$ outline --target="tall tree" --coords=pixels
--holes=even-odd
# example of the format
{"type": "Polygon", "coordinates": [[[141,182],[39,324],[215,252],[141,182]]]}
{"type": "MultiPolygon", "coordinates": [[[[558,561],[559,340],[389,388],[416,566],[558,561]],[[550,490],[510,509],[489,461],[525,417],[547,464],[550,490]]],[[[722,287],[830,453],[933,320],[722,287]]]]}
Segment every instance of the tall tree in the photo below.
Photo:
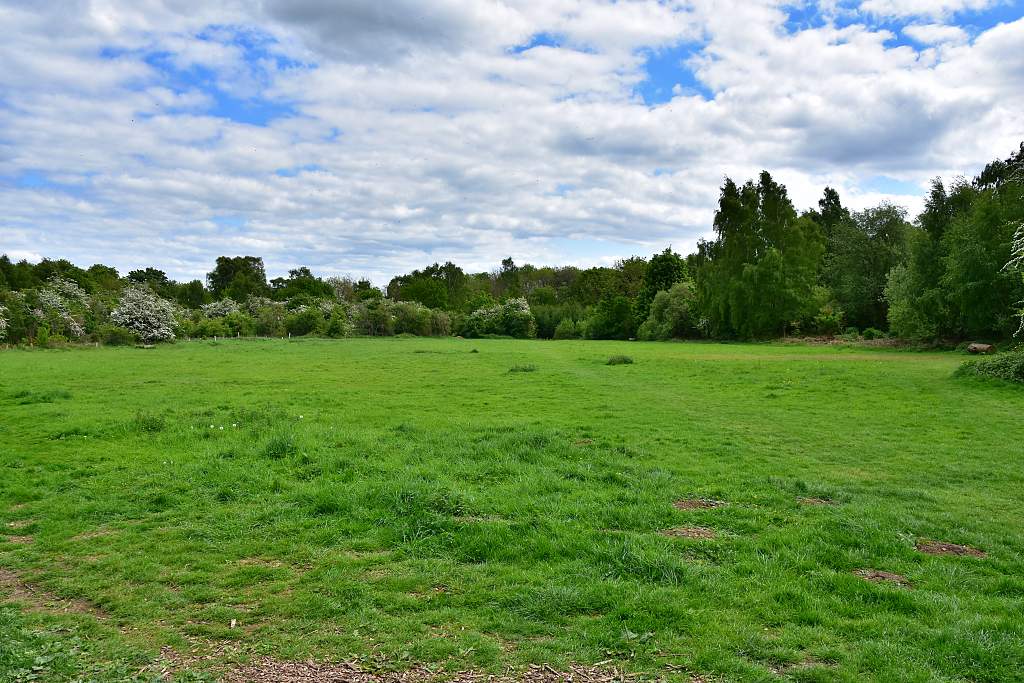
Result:
{"type": "Polygon", "coordinates": [[[267,295],[268,289],[265,269],[262,257],[248,256],[242,256],[232,257],[222,256],[217,258],[215,267],[207,276],[208,284],[215,298],[221,298],[228,296],[238,301],[242,301],[251,295],[267,295]]]}
{"type": "Polygon", "coordinates": [[[634,330],[647,320],[650,310],[651,304],[658,292],[667,291],[675,284],[686,279],[688,275],[685,260],[668,247],[663,252],[654,255],[646,265],[640,288],[634,303],[634,330]]]}
{"type": "Polygon", "coordinates": [[[846,322],[862,329],[870,327],[882,329],[887,327],[888,306],[883,294],[889,273],[893,268],[905,262],[908,255],[911,226],[906,221],[906,210],[886,203],[877,207],[858,212],[834,224],[828,234],[826,255],[821,280],[845,315],[846,322]]]}
{"type": "Polygon", "coordinates": [[[722,188],[714,224],[716,240],[700,244],[700,266],[697,283],[700,306],[712,334],[718,336],[763,337],[784,334],[788,325],[807,316],[814,301],[813,290],[824,249],[824,240],[821,229],[810,217],[798,217],[784,186],[777,184],[765,170],[756,183],[749,181],[740,189],[728,177],[722,188]]]}

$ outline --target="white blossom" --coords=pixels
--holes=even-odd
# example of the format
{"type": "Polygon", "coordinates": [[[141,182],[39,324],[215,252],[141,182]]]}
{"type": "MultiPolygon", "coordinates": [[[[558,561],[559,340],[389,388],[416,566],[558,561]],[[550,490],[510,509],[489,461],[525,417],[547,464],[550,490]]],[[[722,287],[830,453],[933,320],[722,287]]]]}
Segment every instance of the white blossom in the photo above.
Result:
{"type": "Polygon", "coordinates": [[[224,317],[240,310],[239,304],[231,298],[224,299],[201,306],[202,313],[208,318],[224,317]]]}
{"type": "Polygon", "coordinates": [[[116,324],[131,330],[145,343],[174,340],[173,330],[175,309],[172,303],[159,297],[147,288],[139,286],[130,286],[125,289],[118,307],[111,313],[111,320],[116,324]]]}

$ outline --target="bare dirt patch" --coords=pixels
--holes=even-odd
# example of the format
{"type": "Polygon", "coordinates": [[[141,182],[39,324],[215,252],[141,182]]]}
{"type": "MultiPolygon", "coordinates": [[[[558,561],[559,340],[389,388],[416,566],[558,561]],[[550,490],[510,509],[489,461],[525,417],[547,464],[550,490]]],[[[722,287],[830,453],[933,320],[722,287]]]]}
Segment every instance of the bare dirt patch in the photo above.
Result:
{"type": "Polygon", "coordinates": [[[575,441],[573,445],[580,446],[591,445],[594,443],[593,439],[587,438],[582,438],[575,441]]]}
{"type": "Polygon", "coordinates": [[[34,543],[34,537],[27,535],[8,535],[6,538],[7,542],[14,544],[24,545],[34,543]]]}
{"type": "Polygon", "coordinates": [[[243,558],[237,561],[238,566],[252,566],[277,569],[284,567],[284,563],[279,560],[256,557],[251,557],[247,558],[243,558]]]}
{"type": "Polygon", "coordinates": [[[110,529],[102,528],[98,528],[90,531],[83,532],[72,537],[70,540],[75,541],[89,540],[110,535],[113,533],[110,529]]]}
{"type": "Polygon", "coordinates": [[[34,520],[28,519],[18,520],[8,522],[6,526],[10,529],[15,530],[19,530],[24,529],[28,527],[34,523],[34,520]]]}
{"type": "Polygon", "coordinates": [[[868,569],[859,569],[852,572],[857,576],[874,583],[891,583],[903,587],[910,587],[911,584],[907,578],[901,575],[885,571],[868,569]]]}
{"type": "Polygon", "coordinates": [[[981,558],[988,556],[985,552],[974,547],[952,543],[937,541],[925,540],[921,539],[916,544],[917,550],[923,553],[934,555],[968,556],[981,558]]]}
{"type": "Polygon", "coordinates": [[[9,597],[19,602],[26,603],[31,610],[46,612],[56,612],[88,614],[101,619],[105,619],[107,614],[93,605],[84,600],[63,598],[36,587],[24,581],[16,573],[0,568],[0,592],[6,593],[9,597]]]}
{"type": "Polygon", "coordinates": [[[682,499],[674,501],[673,505],[677,510],[713,509],[727,505],[724,501],[700,498],[690,498],[688,499],[682,499]]]}
{"type": "Polygon", "coordinates": [[[678,527],[676,528],[668,529],[661,532],[665,536],[680,538],[703,539],[712,539],[716,537],[716,532],[711,529],[703,527],[678,527]]]}
{"type": "Polygon", "coordinates": [[[476,671],[467,671],[451,674],[420,667],[401,672],[369,672],[350,662],[333,664],[312,662],[281,662],[271,659],[265,659],[227,672],[223,680],[228,683],[427,683],[437,680],[443,680],[455,683],[626,683],[638,680],[638,676],[617,670],[572,665],[568,670],[557,670],[545,664],[529,666],[527,670],[517,674],[510,672],[500,676],[496,676],[476,671]]]}
{"type": "Polygon", "coordinates": [[[798,502],[803,505],[812,506],[825,506],[836,505],[835,501],[827,498],[815,497],[802,497],[798,498],[798,502]]]}

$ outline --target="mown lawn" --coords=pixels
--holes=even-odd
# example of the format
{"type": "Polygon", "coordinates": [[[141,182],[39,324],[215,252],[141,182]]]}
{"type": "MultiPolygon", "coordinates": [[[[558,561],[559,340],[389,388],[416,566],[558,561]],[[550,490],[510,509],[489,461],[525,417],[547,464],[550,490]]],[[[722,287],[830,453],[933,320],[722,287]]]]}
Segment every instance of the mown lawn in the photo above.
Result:
{"type": "Polygon", "coordinates": [[[830,347],[426,339],[190,342],[162,348],[0,352],[0,680],[150,680],[169,668],[182,680],[212,678],[232,663],[267,656],[282,660],[358,658],[366,668],[402,669],[423,662],[447,671],[599,662],[670,679],[852,681],[1006,681],[1024,678],[1024,389],[951,377],[962,356],[830,347]],[[929,555],[914,548],[923,539],[980,548],[986,557],[929,555]],[[910,585],[868,581],[853,572],[866,569],[900,574],[910,585]],[[613,354],[629,354],[635,364],[605,365],[613,354]]]}

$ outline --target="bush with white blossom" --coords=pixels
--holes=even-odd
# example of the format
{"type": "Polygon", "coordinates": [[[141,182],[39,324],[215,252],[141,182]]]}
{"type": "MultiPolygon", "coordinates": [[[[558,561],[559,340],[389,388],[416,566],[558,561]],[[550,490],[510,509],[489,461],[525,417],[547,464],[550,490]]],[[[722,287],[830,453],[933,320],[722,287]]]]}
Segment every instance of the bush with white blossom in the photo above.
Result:
{"type": "Polygon", "coordinates": [[[536,322],[525,298],[514,298],[497,305],[477,309],[467,316],[463,324],[462,334],[466,337],[477,337],[485,335],[501,335],[519,338],[531,338],[536,336],[536,322]]]}
{"type": "Polygon", "coordinates": [[[9,325],[8,318],[9,310],[4,306],[0,304],[0,341],[6,340],[9,325]]]}
{"type": "Polygon", "coordinates": [[[81,338],[85,333],[83,321],[90,302],[88,294],[74,282],[54,275],[48,282],[46,286],[34,292],[29,291],[31,316],[35,319],[39,333],[45,337],[51,334],[73,339],[81,338]]]}
{"type": "Polygon", "coordinates": [[[240,307],[238,303],[230,298],[226,298],[207,304],[201,306],[201,310],[204,315],[209,318],[215,318],[224,317],[240,311],[240,307]]]}
{"type": "MultiPolygon", "coordinates": [[[[1015,232],[1012,248],[1010,261],[1004,266],[1008,270],[1016,270],[1021,272],[1022,277],[1024,277],[1024,222],[1021,222],[1015,232]]],[[[1020,325],[1015,335],[1021,335],[1024,331],[1024,301],[1017,303],[1021,308],[1016,312],[1020,318],[1020,325]]]]}
{"type": "Polygon", "coordinates": [[[128,329],[135,333],[143,342],[150,343],[174,340],[175,310],[173,303],[161,298],[147,288],[139,286],[130,286],[125,288],[118,305],[111,314],[111,319],[115,324],[128,329]]]}

